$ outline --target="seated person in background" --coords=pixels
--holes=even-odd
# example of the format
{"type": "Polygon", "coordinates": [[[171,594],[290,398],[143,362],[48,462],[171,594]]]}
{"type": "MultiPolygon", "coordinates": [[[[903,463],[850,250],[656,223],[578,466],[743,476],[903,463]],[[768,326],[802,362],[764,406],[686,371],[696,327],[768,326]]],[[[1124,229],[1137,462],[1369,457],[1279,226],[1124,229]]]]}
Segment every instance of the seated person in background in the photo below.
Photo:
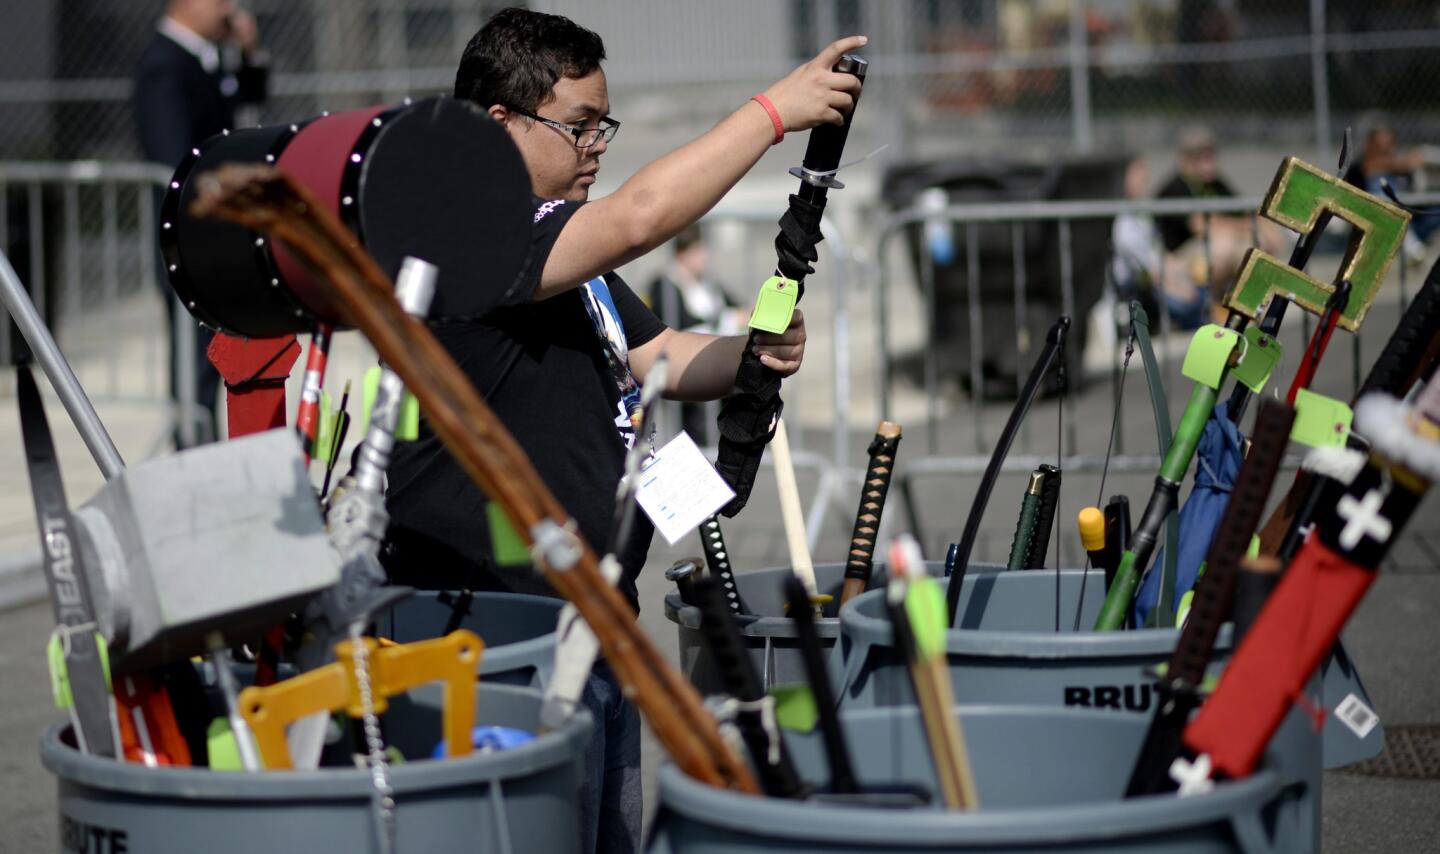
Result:
{"type": "MultiPolygon", "coordinates": [[[[1381,198],[1386,197],[1380,184],[1384,178],[1399,194],[1411,189],[1413,174],[1425,165],[1424,152],[1418,148],[1403,153],[1397,152],[1395,132],[1385,122],[1379,122],[1374,125],[1365,137],[1363,154],[1360,160],[1352,165],[1344,177],[1347,182],[1381,198]]],[[[1413,264],[1422,263],[1426,256],[1426,241],[1440,226],[1440,214],[1414,216],[1404,239],[1404,250],[1407,261],[1413,264]]]]}
{"type": "MultiPolygon", "coordinates": [[[[1181,329],[1194,329],[1204,324],[1209,316],[1210,296],[1201,241],[1188,239],[1177,252],[1166,252],[1156,217],[1143,213],[1125,213],[1116,217],[1112,227],[1112,282],[1121,307],[1131,299],[1140,300],[1150,318],[1157,320],[1162,306],[1174,324],[1181,329]]],[[[1128,164],[1125,175],[1125,192],[1128,199],[1139,200],[1147,197],[1150,173],[1144,159],[1138,156],[1128,164]]],[[[1121,311],[1116,320],[1122,327],[1128,323],[1128,311],[1121,311]]]]}
{"type": "MultiPolygon", "coordinates": [[[[697,223],[681,231],[673,241],[674,255],[666,271],[653,281],[650,291],[651,309],[671,329],[721,335],[736,335],[745,331],[746,317],[723,287],[708,277],[710,253],[704,241],[700,227],[697,223]]],[[[680,404],[681,427],[701,446],[710,444],[710,428],[703,403],[686,402],[680,404]]]]}
{"type": "MultiPolygon", "coordinates": [[[[1225,314],[1223,299],[1242,263],[1247,250],[1254,245],[1273,255],[1283,255],[1287,241],[1286,232],[1279,226],[1265,219],[1252,216],[1196,213],[1155,218],[1168,261],[1187,273],[1193,281],[1207,285],[1211,316],[1218,322],[1225,314]]],[[[1180,134],[1176,173],[1156,194],[1159,199],[1198,199],[1234,197],[1236,193],[1219,174],[1215,138],[1206,128],[1193,127],[1180,134]]],[[[1187,300],[1193,310],[1204,311],[1195,306],[1197,300],[1187,300]]],[[[1165,278],[1168,291],[1171,276],[1167,268],[1165,278]]]]}

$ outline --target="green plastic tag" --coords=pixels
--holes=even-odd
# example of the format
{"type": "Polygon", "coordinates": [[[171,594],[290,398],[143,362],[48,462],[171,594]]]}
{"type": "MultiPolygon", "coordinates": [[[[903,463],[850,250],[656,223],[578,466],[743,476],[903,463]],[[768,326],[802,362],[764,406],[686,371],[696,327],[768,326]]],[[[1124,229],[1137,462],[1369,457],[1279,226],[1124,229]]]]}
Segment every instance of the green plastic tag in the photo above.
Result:
{"type": "Polygon", "coordinates": [[[945,638],[948,625],[948,608],[939,585],[928,576],[911,577],[905,604],[912,631],[920,654],[927,658],[942,654],[945,649],[945,638]]]}
{"type": "MultiPolygon", "coordinates": [[[[418,438],[419,422],[419,409],[418,402],[407,390],[402,401],[395,436],[398,441],[414,441],[418,438]]],[[[371,412],[378,393],[382,370],[378,365],[367,370],[362,380],[361,417],[359,425],[361,434],[367,433],[371,412]]]]}
{"type": "MultiPolygon", "coordinates": [[[[69,708],[73,706],[73,698],[60,634],[58,632],[51,635],[46,648],[46,654],[51,683],[53,700],[57,708],[69,708]]],[[[111,690],[111,678],[108,659],[108,646],[103,637],[97,631],[94,636],[106,683],[107,690],[111,690]]]]}
{"type": "Polygon", "coordinates": [[[1246,557],[1251,559],[1258,558],[1260,554],[1261,541],[1258,535],[1253,535],[1246,552],[1246,557]]]}
{"type": "Polygon", "coordinates": [[[244,769],[235,737],[226,718],[218,717],[211,721],[206,734],[209,768],[216,771],[240,771],[244,769]]]}
{"type": "Polygon", "coordinates": [[[763,284],[758,296],[748,325],[752,328],[777,334],[783,333],[789,326],[798,299],[799,287],[797,281],[779,276],[772,276],[763,284]]]}
{"type": "Polygon", "coordinates": [[[1182,368],[1182,375],[1213,389],[1218,389],[1223,378],[1230,355],[1241,338],[1237,332],[1215,324],[1209,324],[1196,331],[1187,349],[1182,368]]]}
{"type": "Polygon", "coordinates": [[[1241,383],[1256,393],[1260,393],[1268,381],[1283,354],[1283,350],[1279,342],[1271,336],[1264,333],[1256,326],[1248,326],[1243,334],[1247,345],[1243,357],[1233,370],[1233,376],[1241,383]]]}
{"type": "Polygon", "coordinates": [[[1302,388],[1297,394],[1295,402],[1296,416],[1291,435],[1293,441],[1311,447],[1344,447],[1354,414],[1349,406],[1343,402],[1302,388]]]}
{"type": "Polygon", "coordinates": [[[528,565],[532,560],[529,546],[512,525],[508,516],[500,505],[490,500],[486,505],[486,515],[490,533],[493,556],[499,566],[511,566],[528,565]]]}
{"type": "Polygon", "coordinates": [[[807,683],[792,684],[774,685],[770,690],[770,694],[774,699],[777,725],[783,729],[800,732],[811,732],[818,724],[818,711],[813,694],[807,683]]]}

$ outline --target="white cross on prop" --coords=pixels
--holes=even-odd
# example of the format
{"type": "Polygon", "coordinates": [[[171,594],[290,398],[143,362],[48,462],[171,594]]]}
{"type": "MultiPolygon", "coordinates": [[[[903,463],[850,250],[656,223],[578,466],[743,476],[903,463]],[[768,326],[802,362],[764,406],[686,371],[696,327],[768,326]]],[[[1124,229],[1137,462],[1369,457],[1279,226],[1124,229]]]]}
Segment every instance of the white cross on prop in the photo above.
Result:
{"type": "Polygon", "coordinates": [[[1182,756],[1175,759],[1169,769],[1169,775],[1179,787],[1178,793],[1182,796],[1204,794],[1214,789],[1214,782],[1211,778],[1212,764],[1208,754],[1201,754],[1193,763],[1182,756]]]}
{"type": "Polygon", "coordinates": [[[1354,549],[1366,534],[1383,545],[1390,537],[1393,529],[1391,521],[1380,515],[1379,511],[1384,501],[1383,495],[1377,490],[1371,488],[1360,502],[1348,494],[1341,497],[1337,505],[1337,511],[1347,522],[1338,539],[1339,545],[1348,550],[1354,549]]]}

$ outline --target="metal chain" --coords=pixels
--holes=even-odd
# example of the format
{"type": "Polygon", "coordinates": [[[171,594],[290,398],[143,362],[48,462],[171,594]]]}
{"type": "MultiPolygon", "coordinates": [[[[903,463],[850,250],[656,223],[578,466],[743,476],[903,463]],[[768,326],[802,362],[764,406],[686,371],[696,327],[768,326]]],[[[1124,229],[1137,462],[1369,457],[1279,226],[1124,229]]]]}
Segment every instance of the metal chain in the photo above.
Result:
{"type": "Polygon", "coordinates": [[[352,663],[362,710],[362,725],[367,751],[367,761],[371,774],[373,793],[371,800],[379,854],[393,854],[395,847],[394,793],[390,783],[388,762],[386,757],[378,719],[374,712],[374,702],[369,667],[368,651],[363,638],[363,621],[355,621],[350,628],[352,663]]]}

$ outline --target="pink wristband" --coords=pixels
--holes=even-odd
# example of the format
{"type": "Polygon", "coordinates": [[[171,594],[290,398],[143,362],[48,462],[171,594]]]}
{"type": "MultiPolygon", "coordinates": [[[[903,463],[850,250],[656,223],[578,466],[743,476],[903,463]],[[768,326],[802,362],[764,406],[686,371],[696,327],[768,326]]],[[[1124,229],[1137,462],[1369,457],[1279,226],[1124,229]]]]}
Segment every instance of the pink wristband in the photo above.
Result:
{"type": "Polygon", "coordinates": [[[775,135],[771,145],[777,144],[783,140],[785,132],[784,125],[778,112],[769,98],[762,93],[754,95],[751,99],[763,107],[769,116],[775,131],[775,135]]]}

